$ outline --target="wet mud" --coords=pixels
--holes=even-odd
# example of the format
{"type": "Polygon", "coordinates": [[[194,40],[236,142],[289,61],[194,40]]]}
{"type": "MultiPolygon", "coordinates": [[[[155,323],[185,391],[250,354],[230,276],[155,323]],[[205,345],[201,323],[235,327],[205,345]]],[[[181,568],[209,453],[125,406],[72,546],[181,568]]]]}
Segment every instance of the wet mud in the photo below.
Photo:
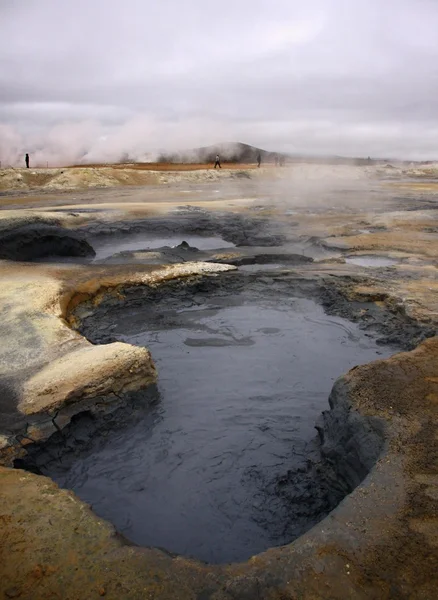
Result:
{"type": "Polygon", "coordinates": [[[387,257],[371,256],[353,256],[345,258],[346,264],[353,264],[362,267],[374,268],[389,267],[396,265],[399,261],[387,257]]]}
{"type": "Polygon", "coordinates": [[[146,219],[139,219],[127,222],[96,223],[85,226],[82,230],[92,244],[99,246],[110,244],[114,236],[124,236],[124,242],[128,244],[131,236],[145,235],[145,249],[153,238],[158,238],[179,236],[180,241],[190,235],[205,238],[211,237],[222,238],[223,242],[217,247],[236,246],[275,246],[283,244],[287,239],[282,225],[264,217],[255,217],[234,213],[212,213],[202,209],[193,210],[189,207],[181,206],[170,215],[162,216],[152,216],[146,219]]]}
{"type": "MultiPolygon", "coordinates": [[[[241,561],[272,546],[289,543],[322,519],[363,480],[384,447],[383,429],[361,417],[346,426],[344,410],[337,414],[327,410],[329,393],[336,378],[356,365],[391,355],[403,344],[396,319],[392,321],[394,338],[392,347],[378,345],[379,316],[376,312],[362,328],[352,323],[355,309],[362,316],[365,303],[342,303],[343,294],[331,284],[305,281],[285,272],[272,278],[270,272],[241,273],[163,285],[155,289],[136,286],[125,289],[123,302],[109,295],[96,309],[90,302],[80,305],[75,312],[82,333],[95,344],[123,341],[150,348],[159,373],[158,385],[136,402],[123,402],[123,407],[102,419],[88,413],[75,417],[67,428],[44,444],[27,447],[28,456],[15,465],[48,475],[64,487],[71,488],[131,541],[215,563],[241,561]],[[355,450],[348,455],[346,438],[354,440],[355,450]]],[[[406,321],[399,317],[408,343],[412,343],[413,331],[407,333],[406,321]]]]}
{"type": "Polygon", "coordinates": [[[0,258],[17,261],[32,261],[43,258],[52,257],[72,257],[91,258],[95,256],[95,251],[85,237],[77,234],[65,228],[53,225],[34,224],[3,231],[0,235],[0,258]]]}
{"type": "Polygon", "coordinates": [[[107,240],[100,244],[95,245],[96,255],[95,260],[98,261],[114,262],[135,259],[139,251],[158,251],[166,257],[177,259],[183,262],[189,257],[189,261],[194,257],[198,258],[197,254],[199,251],[229,248],[233,248],[234,244],[226,241],[222,238],[213,236],[198,236],[192,235],[186,236],[181,241],[181,235],[152,236],[145,234],[137,234],[130,236],[107,240]]]}

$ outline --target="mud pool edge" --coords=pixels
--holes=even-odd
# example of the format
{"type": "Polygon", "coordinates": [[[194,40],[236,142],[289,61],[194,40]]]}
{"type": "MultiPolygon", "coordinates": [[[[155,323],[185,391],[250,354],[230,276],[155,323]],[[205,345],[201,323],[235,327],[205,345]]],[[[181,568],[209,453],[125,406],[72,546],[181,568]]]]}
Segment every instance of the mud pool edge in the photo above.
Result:
{"type": "MultiPolygon", "coordinates": [[[[385,444],[385,430],[379,418],[364,416],[352,409],[347,396],[337,390],[343,388],[336,383],[330,396],[330,410],[323,411],[315,425],[320,438],[321,467],[326,469],[330,477],[342,491],[335,504],[349,493],[363,481],[379,457],[385,444]]],[[[127,310],[131,304],[137,304],[147,295],[152,293],[154,299],[175,295],[179,302],[200,293],[212,295],[226,288],[228,294],[232,288],[238,289],[244,286],[258,286],[260,275],[235,273],[211,277],[196,277],[162,284],[156,288],[139,285],[117,289],[117,294],[110,290],[99,294],[98,302],[82,297],[79,304],[73,303],[72,321],[84,336],[96,344],[113,342],[111,335],[103,334],[92,315],[96,311],[106,311],[108,306],[116,306],[120,310],[127,310]],[[85,321],[90,324],[84,328],[82,320],[86,314],[85,321]]],[[[14,466],[27,468],[31,471],[38,472],[32,459],[48,446],[62,451],[60,445],[65,444],[67,451],[72,451],[67,436],[82,415],[93,415],[97,421],[90,431],[99,432],[99,421],[105,418],[106,424],[124,419],[122,414],[132,402],[133,397],[143,405],[149,401],[139,393],[123,394],[112,399],[104,398],[92,400],[84,406],[78,405],[60,410],[56,417],[65,429],[55,432],[48,440],[26,445],[27,456],[17,460],[14,466]]],[[[284,276],[286,289],[302,297],[315,297],[321,301],[321,297],[326,295],[327,286],[302,280],[294,274],[284,276]]],[[[343,295],[336,291],[331,281],[328,287],[342,299],[343,295]]]]}

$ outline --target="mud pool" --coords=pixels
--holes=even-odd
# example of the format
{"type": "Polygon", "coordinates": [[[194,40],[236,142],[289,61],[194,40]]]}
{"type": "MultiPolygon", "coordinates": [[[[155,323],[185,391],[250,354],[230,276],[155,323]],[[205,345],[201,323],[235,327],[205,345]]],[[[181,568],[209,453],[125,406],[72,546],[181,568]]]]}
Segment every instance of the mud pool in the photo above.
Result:
{"type": "Polygon", "coordinates": [[[354,257],[348,257],[345,259],[346,263],[356,265],[358,266],[371,268],[388,267],[396,265],[399,261],[388,257],[370,256],[358,256],[354,257]]]}
{"type": "Polygon", "coordinates": [[[217,249],[234,247],[234,244],[226,241],[220,237],[216,236],[205,236],[185,234],[160,236],[156,236],[152,237],[144,234],[135,235],[119,237],[99,243],[95,245],[96,255],[95,260],[102,260],[119,253],[124,252],[144,250],[153,250],[165,247],[175,247],[180,244],[184,240],[191,246],[203,250],[217,249]]]}
{"type": "Polygon", "coordinates": [[[40,468],[62,486],[73,489],[81,498],[90,503],[97,514],[112,522],[128,539],[140,545],[160,547],[168,551],[215,563],[243,560],[268,548],[290,542],[326,515],[347,492],[324,475],[314,427],[320,412],[328,408],[327,399],[335,379],[353,366],[386,356],[395,351],[381,346],[346,319],[327,316],[313,300],[292,297],[255,299],[237,294],[213,299],[197,297],[179,309],[146,301],[113,313],[110,337],[150,348],[160,376],[156,402],[142,411],[132,425],[96,436],[83,452],[68,456],[56,451],[40,468]]]}

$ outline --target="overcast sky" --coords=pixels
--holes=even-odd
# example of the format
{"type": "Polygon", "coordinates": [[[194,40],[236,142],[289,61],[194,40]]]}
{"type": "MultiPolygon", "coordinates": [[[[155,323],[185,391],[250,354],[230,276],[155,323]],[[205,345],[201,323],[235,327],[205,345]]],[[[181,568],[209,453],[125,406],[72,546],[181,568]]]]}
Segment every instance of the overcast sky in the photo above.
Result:
{"type": "Polygon", "coordinates": [[[23,163],[22,153],[29,151],[39,162],[68,163],[84,158],[91,160],[116,160],[125,152],[139,159],[158,149],[187,148],[224,141],[242,141],[268,149],[298,153],[386,156],[426,159],[438,157],[438,0],[137,0],[0,0],[0,161],[23,163]]]}

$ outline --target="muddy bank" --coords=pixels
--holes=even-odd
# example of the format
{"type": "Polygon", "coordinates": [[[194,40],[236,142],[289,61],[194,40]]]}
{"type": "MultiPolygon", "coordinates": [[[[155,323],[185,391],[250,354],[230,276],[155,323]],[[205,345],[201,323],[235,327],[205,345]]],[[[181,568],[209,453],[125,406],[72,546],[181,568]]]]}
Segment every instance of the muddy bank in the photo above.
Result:
{"type": "Polygon", "coordinates": [[[155,381],[155,370],[148,351],[128,344],[114,343],[103,345],[93,345],[66,324],[66,314],[73,299],[95,298],[110,288],[117,294],[117,286],[122,281],[151,286],[170,280],[229,270],[231,266],[206,264],[201,262],[157,268],[147,267],[133,271],[125,267],[111,276],[96,267],[82,280],[81,269],[76,265],[63,267],[54,265],[40,266],[40,277],[34,277],[32,264],[14,263],[13,268],[2,262],[3,285],[0,295],[3,317],[0,329],[7,342],[0,349],[0,374],[3,393],[0,399],[1,426],[0,431],[0,456],[3,464],[11,464],[14,459],[24,454],[27,445],[37,440],[43,440],[67,425],[74,415],[85,410],[104,410],[126,393],[145,389],[155,381]],[[12,294],[14,302],[9,302],[12,294]]]}
{"type": "Polygon", "coordinates": [[[39,224],[35,224],[22,227],[13,228],[12,230],[2,231],[0,235],[0,258],[5,259],[19,261],[32,261],[40,258],[51,257],[80,257],[91,258],[95,256],[95,251],[85,238],[61,227],[39,224]]]}
{"type": "Polygon", "coordinates": [[[412,350],[425,340],[438,334],[438,329],[436,324],[428,320],[422,321],[408,314],[403,302],[398,301],[388,292],[367,287],[370,280],[352,276],[343,278],[326,278],[324,283],[317,291],[319,299],[327,313],[343,317],[359,324],[360,328],[366,331],[377,333],[377,343],[384,345],[393,345],[404,350],[412,350]]]}

